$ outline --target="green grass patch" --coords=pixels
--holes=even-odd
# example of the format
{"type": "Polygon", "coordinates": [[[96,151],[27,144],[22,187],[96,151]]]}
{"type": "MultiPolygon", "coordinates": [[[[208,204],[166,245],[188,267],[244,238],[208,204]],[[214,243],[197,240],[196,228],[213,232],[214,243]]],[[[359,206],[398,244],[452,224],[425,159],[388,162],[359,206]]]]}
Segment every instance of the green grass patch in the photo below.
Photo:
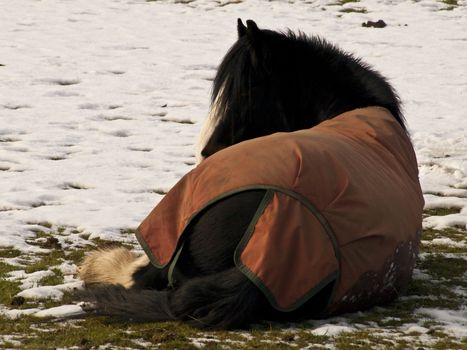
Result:
{"type": "Polygon", "coordinates": [[[467,339],[464,339],[463,343],[456,341],[451,337],[446,336],[445,339],[438,340],[433,346],[432,349],[437,350],[456,349],[463,350],[467,350],[467,339]]]}
{"type": "Polygon", "coordinates": [[[440,280],[447,286],[460,286],[467,289],[467,281],[466,277],[467,265],[467,260],[463,257],[452,256],[447,256],[443,254],[431,254],[427,255],[417,263],[418,268],[426,271],[436,279],[440,280]]]}
{"type": "Polygon", "coordinates": [[[104,240],[99,238],[94,238],[90,240],[94,245],[88,250],[103,249],[107,249],[119,247],[124,247],[128,249],[134,249],[134,245],[128,244],[130,243],[117,242],[108,240],[104,240]]]}
{"type": "Polygon", "coordinates": [[[456,214],[460,212],[462,208],[458,207],[449,207],[447,208],[439,208],[425,209],[423,213],[424,213],[425,216],[444,216],[452,214],[456,214]]]}
{"type": "Polygon", "coordinates": [[[452,6],[458,6],[459,4],[458,5],[458,0],[441,0],[441,2],[447,5],[452,6]]]}
{"type": "Polygon", "coordinates": [[[368,12],[366,8],[360,7],[356,7],[354,8],[344,8],[339,10],[339,12],[346,13],[366,13],[368,12]]]}
{"type": "Polygon", "coordinates": [[[0,143],[11,143],[20,141],[21,140],[17,138],[5,137],[0,137],[0,143]]]}
{"type": "Polygon", "coordinates": [[[14,322],[8,319],[0,318],[0,327],[5,335],[28,334],[26,338],[21,338],[22,349],[49,349],[75,347],[82,349],[96,348],[110,343],[112,349],[121,348],[138,349],[142,348],[141,343],[157,344],[162,343],[160,349],[195,349],[187,336],[196,336],[197,331],[177,324],[164,323],[154,324],[150,323],[136,324],[117,322],[104,317],[94,317],[68,322],[62,322],[58,323],[51,320],[42,320],[29,317],[24,317],[14,322]]]}
{"type": "MultiPolygon", "coordinates": [[[[136,324],[117,322],[104,317],[95,317],[58,324],[52,321],[35,319],[30,317],[23,317],[12,323],[9,319],[0,318],[0,327],[4,334],[15,335],[29,335],[21,338],[22,349],[47,349],[77,347],[81,349],[97,348],[104,345],[111,344],[111,348],[122,348],[133,349],[144,348],[140,344],[150,345],[161,344],[159,349],[196,349],[188,337],[199,337],[196,331],[177,324],[162,323],[154,324],[136,324]]],[[[0,348],[8,348],[9,344],[0,344],[0,348]]],[[[219,348],[214,344],[207,349],[219,348]]]]}
{"type": "Polygon", "coordinates": [[[44,227],[50,229],[53,227],[53,224],[49,222],[45,221],[33,222],[35,221],[31,221],[26,223],[29,225],[35,225],[44,227]]]}
{"type": "Polygon", "coordinates": [[[14,258],[18,257],[22,255],[22,252],[19,250],[15,248],[11,247],[4,247],[0,248],[0,258],[14,258]]]}
{"type": "Polygon", "coordinates": [[[424,253],[438,254],[442,253],[461,254],[467,254],[467,248],[466,244],[457,246],[455,242],[466,243],[467,241],[467,232],[464,230],[453,228],[449,228],[442,230],[431,229],[424,229],[422,233],[422,244],[419,250],[424,253]],[[441,239],[444,238],[448,238],[454,242],[453,244],[443,244],[443,242],[437,242],[436,244],[430,243],[435,239],[441,239]]]}
{"type": "Polygon", "coordinates": [[[353,323],[369,325],[375,324],[379,327],[384,327],[387,329],[398,327],[404,324],[416,322],[416,315],[413,313],[415,309],[419,307],[418,301],[414,300],[398,300],[383,307],[375,307],[363,313],[353,315],[349,315],[353,323]]]}
{"type": "Polygon", "coordinates": [[[120,230],[120,233],[124,235],[135,235],[137,231],[137,229],[135,228],[128,228],[120,230]]]}
{"type": "Polygon", "coordinates": [[[40,229],[32,229],[31,231],[35,234],[35,238],[25,239],[26,243],[31,244],[29,245],[37,246],[43,249],[61,249],[62,247],[59,241],[55,236],[58,232],[46,232],[40,229]]]}
{"type": "Polygon", "coordinates": [[[80,301],[76,299],[76,294],[72,291],[65,291],[61,300],[50,299],[44,299],[37,301],[31,300],[33,301],[28,301],[32,304],[28,307],[35,307],[39,306],[46,309],[63,305],[72,304],[80,301]]]}
{"type": "MultiPolygon", "coordinates": [[[[79,237],[85,240],[89,240],[89,239],[91,235],[88,233],[83,233],[79,234],[79,237]]],[[[77,234],[81,232],[77,231],[75,232],[71,232],[77,234]]]]}
{"type": "Polygon", "coordinates": [[[66,254],[66,259],[72,262],[77,265],[81,262],[82,262],[85,256],[85,250],[83,249],[79,249],[81,250],[74,250],[66,254]]]}
{"type": "Polygon", "coordinates": [[[420,252],[424,253],[428,252],[432,253],[445,254],[458,254],[467,253],[467,247],[460,246],[460,247],[455,246],[451,245],[437,244],[427,244],[423,242],[420,248],[420,252]]]}
{"type": "Polygon", "coordinates": [[[380,349],[407,349],[407,341],[400,339],[398,345],[395,345],[393,339],[388,339],[384,337],[379,335],[375,332],[363,331],[356,331],[358,332],[345,333],[337,337],[335,341],[336,348],[339,350],[349,350],[358,349],[371,350],[377,347],[380,349]]]}
{"type": "Polygon", "coordinates": [[[20,287],[20,283],[12,281],[1,280],[0,283],[0,303],[4,305],[11,305],[12,300],[16,294],[20,292],[21,291],[20,287]]]}
{"type": "Polygon", "coordinates": [[[53,272],[53,275],[46,276],[42,278],[39,282],[39,285],[44,286],[50,286],[62,284],[64,283],[64,278],[63,274],[59,269],[55,268],[54,267],[51,271],[53,272]]]}
{"type": "Polygon", "coordinates": [[[20,283],[16,281],[7,281],[5,278],[9,272],[20,269],[20,267],[11,265],[4,262],[0,261],[0,304],[10,305],[13,297],[20,291],[20,283]]]}
{"type": "Polygon", "coordinates": [[[431,228],[427,229],[424,229],[422,233],[422,240],[432,240],[436,238],[449,238],[452,240],[457,242],[462,241],[467,239],[467,233],[466,231],[454,228],[448,228],[443,230],[439,230],[431,228]]]}
{"type": "Polygon", "coordinates": [[[11,265],[2,261],[0,261],[0,278],[4,278],[9,272],[21,269],[21,267],[17,266],[11,265]]]}
{"type": "MultiPolygon", "coordinates": [[[[170,349],[198,349],[193,339],[199,339],[206,349],[278,349],[323,348],[330,345],[339,350],[370,349],[467,349],[467,340],[455,339],[443,333],[442,325],[435,319],[420,320],[416,311],[421,308],[436,308],[448,310],[459,310],[465,303],[465,296],[460,292],[467,290],[467,266],[466,251],[444,253],[439,251],[439,246],[426,245],[417,263],[417,268],[429,277],[420,276],[411,282],[405,295],[389,304],[362,312],[342,316],[348,324],[359,325],[357,330],[334,336],[320,336],[310,333],[314,328],[312,321],[291,325],[264,322],[248,331],[202,331],[177,322],[147,323],[134,323],[121,320],[90,315],[83,318],[67,320],[45,320],[25,316],[13,321],[0,317],[0,333],[12,335],[14,340],[20,341],[23,349],[81,348],[88,349],[104,346],[114,349],[136,349],[147,348],[170,349]],[[414,323],[430,329],[422,338],[416,331],[408,334],[402,331],[405,325],[414,323]],[[431,337],[431,343],[423,344],[421,339],[431,337]]],[[[79,231],[74,232],[83,246],[71,249],[63,248],[52,239],[59,235],[70,235],[70,228],[65,228],[60,232],[55,228],[48,233],[49,228],[37,232],[31,244],[44,248],[48,247],[48,253],[36,254],[31,261],[25,261],[25,270],[29,273],[44,270],[54,273],[39,280],[39,286],[63,284],[64,276],[57,266],[65,261],[79,264],[88,252],[97,248],[103,249],[123,245],[118,243],[100,239],[90,239],[89,235],[79,231]]],[[[19,291],[19,281],[4,283],[1,277],[18,268],[0,260],[0,302],[11,308],[22,309],[37,307],[48,308],[76,302],[74,292],[65,292],[62,300],[22,300],[13,298],[19,291]],[[11,306],[12,301],[17,303],[11,306]]],[[[421,237],[425,241],[447,237],[457,242],[465,240],[466,232],[454,228],[443,230],[426,229],[421,237]]],[[[19,257],[20,252],[10,248],[5,248],[0,251],[0,258],[19,257]]],[[[0,343],[0,348],[15,348],[14,341],[0,343]]],[[[129,235],[135,233],[130,228],[120,232],[129,235]]],[[[61,243],[66,247],[66,239],[61,238],[61,243]]],[[[131,249],[133,245],[123,244],[131,249]]],[[[331,319],[331,323],[339,322],[331,319]]]]}
{"type": "Polygon", "coordinates": [[[33,262],[29,265],[25,267],[25,273],[31,273],[43,270],[47,271],[52,267],[60,264],[64,262],[65,256],[64,252],[59,250],[53,250],[48,253],[43,254],[39,254],[39,260],[33,262]]]}
{"type": "Polygon", "coordinates": [[[339,0],[337,4],[338,5],[344,5],[348,3],[357,3],[361,1],[359,0],[339,0]]]}

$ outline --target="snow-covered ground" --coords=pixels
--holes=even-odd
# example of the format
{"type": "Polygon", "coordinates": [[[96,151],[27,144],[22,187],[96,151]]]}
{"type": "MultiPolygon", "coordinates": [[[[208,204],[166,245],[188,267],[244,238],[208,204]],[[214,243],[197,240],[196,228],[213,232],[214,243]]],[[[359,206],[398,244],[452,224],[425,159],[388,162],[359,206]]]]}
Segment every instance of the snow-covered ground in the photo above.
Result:
{"type": "Polygon", "coordinates": [[[405,112],[419,158],[423,191],[450,197],[427,196],[427,204],[462,206],[462,213],[428,221],[433,225],[466,225],[467,221],[467,17],[467,7],[461,6],[451,11],[439,11],[444,5],[435,1],[364,1],[368,14],[338,12],[341,6],[323,6],[327,1],[285,3],[281,2],[250,1],[219,7],[215,1],[197,1],[187,5],[166,2],[126,1],[95,2],[90,0],[64,1],[14,1],[0,11],[0,119],[0,244],[29,249],[23,238],[30,233],[30,223],[41,221],[80,228],[92,233],[117,239],[120,228],[135,228],[162,196],[195,162],[193,143],[208,109],[211,81],[218,63],[236,37],[236,17],[253,18],[263,27],[283,29],[287,27],[321,35],[362,57],[391,79],[405,103],[405,112]],[[383,18],[389,25],[383,29],[362,28],[361,22],[383,18]]]}
{"type": "MultiPolygon", "coordinates": [[[[219,62],[236,38],[236,18],[254,19],[260,27],[278,29],[289,28],[320,35],[363,58],[390,79],[404,102],[406,117],[419,160],[421,180],[428,208],[451,207],[462,208],[459,213],[425,218],[425,226],[441,228],[450,226],[467,227],[467,1],[458,1],[459,6],[450,11],[442,10],[447,5],[435,0],[410,1],[370,0],[338,6],[328,6],[336,0],[296,1],[228,1],[198,0],[193,2],[128,0],[99,1],[89,0],[0,0],[0,189],[0,246],[11,246],[26,252],[39,250],[25,241],[35,235],[31,230],[37,222],[47,222],[56,226],[73,227],[97,237],[114,240],[127,240],[120,230],[135,228],[170,187],[195,164],[194,146],[201,123],[208,111],[211,81],[219,62]],[[381,29],[361,27],[363,21],[383,19],[389,25],[381,29]],[[367,13],[341,12],[343,8],[366,8],[367,13]]],[[[440,310],[437,317],[450,319],[467,327],[467,316],[441,314],[440,310]]]]}

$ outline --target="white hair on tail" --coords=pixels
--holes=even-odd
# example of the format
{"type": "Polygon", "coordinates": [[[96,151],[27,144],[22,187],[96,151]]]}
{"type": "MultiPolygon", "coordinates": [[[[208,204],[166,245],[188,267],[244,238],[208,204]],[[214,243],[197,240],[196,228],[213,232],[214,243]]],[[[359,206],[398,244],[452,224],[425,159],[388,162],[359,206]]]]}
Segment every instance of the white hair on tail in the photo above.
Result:
{"type": "Polygon", "coordinates": [[[97,284],[116,284],[121,285],[126,288],[130,288],[134,285],[133,275],[138,269],[149,264],[149,259],[145,254],[140,256],[123,247],[111,249],[97,250],[86,257],[79,267],[78,272],[80,278],[86,285],[97,284]]]}

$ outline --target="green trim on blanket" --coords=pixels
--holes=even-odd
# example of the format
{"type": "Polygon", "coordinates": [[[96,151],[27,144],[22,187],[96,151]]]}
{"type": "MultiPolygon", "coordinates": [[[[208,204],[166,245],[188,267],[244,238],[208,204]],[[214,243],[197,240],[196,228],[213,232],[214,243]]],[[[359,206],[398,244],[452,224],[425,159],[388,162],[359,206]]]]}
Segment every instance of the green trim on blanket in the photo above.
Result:
{"type": "Polygon", "coordinates": [[[224,193],[208,201],[188,219],[178,240],[177,246],[171,258],[167,264],[161,264],[152,253],[138,230],[136,232],[136,236],[143,249],[154,266],[161,269],[169,265],[168,277],[170,285],[176,283],[173,276],[174,270],[182,249],[186,230],[196,217],[210,206],[221,200],[233,195],[247,191],[258,190],[266,190],[266,193],[244,235],[234,253],[234,261],[239,270],[247,276],[265,295],[273,307],[280,311],[292,311],[298,308],[311,298],[329,283],[335,281],[328,303],[325,310],[330,306],[334,298],[337,288],[340,275],[340,261],[341,256],[338,242],[334,233],[329,223],[314,205],[306,198],[302,195],[293,191],[275,186],[258,184],[238,188],[234,190],[224,193]],[[297,200],[311,212],[321,224],[332,244],[335,256],[339,265],[339,269],[335,271],[326,277],[317,285],[304,295],[300,300],[290,307],[285,310],[279,307],[271,293],[263,283],[245,266],[239,261],[240,251],[239,247],[246,245],[254,231],[255,225],[269,203],[272,199],[274,192],[283,193],[297,200]]]}
{"type": "Polygon", "coordinates": [[[176,283],[176,279],[174,278],[173,274],[175,267],[176,264],[179,258],[181,253],[184,246],[184,242],[182,242],[172,261],[169,266],[168,273],[168,286],[169,288],[173,288],[174,287],[176,283]]]}
{"type": "MultiPolygon", "coordinates": [[[[252,219],[248,228],[236,249],[234,253],[234,261],[238,269],[253,283],[261,290],[273,307],[277,310],[284,312],[289,312],[297,309],[310,299],[331,282],[337,282],[340,274],[339,269],[333,272],[324,278],[316,285],[293,304],[287,308],[283,308],[278,305],[276,299],[269,289],[257,275],[241,262],[241,254],[250,240],[253,234],[258,221],[273,198],[275,192],[283,193],[298,200],[302,204],[311,211],[314,216],[319,220],[325,230],[329,229],[332,237],[334,235],[329,225],[325,226],[323,222],[327,224],[327,221],[321,215],[317,209],[309,203],[307,205],[298,197],[299,195],[291,191],[277,188],[269,188],[252,219]]],[[[333,290],[329,298],[325,309],[327,309],[333,299],[336,289],[337,283],[334,283],[333,290]]],[[[331,239],[335,252],[338,263],[340,266],[339,257],[339,251],[336,251],[333,239],[331,239]]]]}
{"type": "Polygon", "coordinates": [[[161,269],[165,267],[167,264],[164,265],[159,263],[160,262],[156,259],[151,250],[144,239],[139,231],[139,229],[137,229],[135,233],[135,235],[138,241],[152,264],[156,267],[161,269]]]}

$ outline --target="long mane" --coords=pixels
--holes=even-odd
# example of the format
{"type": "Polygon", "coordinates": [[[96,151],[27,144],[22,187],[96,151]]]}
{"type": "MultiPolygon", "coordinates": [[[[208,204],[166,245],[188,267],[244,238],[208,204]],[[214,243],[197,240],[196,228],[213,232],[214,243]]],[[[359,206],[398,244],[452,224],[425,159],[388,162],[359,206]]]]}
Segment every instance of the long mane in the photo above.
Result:
{"type": "Polygon", "coordinates": [[[405,130],[404,118],[401,111],[399,99],[391,86],[380,74],[358,59],[317,36],[308,36],[300,32],[296,34],[291,31],[279,32],[259,29],[253,21],[247,21],[248,28],[239,21],[239,38],[230,49],[219,66],[213,85],[211,104],[208,127],[204,137],[202,154],[205,158],[221,149],[242,141],[278,132],[288,132],[315,126],[321,122],[353,109],[371,106],[379,106],[387,108],[405,130]]]}

